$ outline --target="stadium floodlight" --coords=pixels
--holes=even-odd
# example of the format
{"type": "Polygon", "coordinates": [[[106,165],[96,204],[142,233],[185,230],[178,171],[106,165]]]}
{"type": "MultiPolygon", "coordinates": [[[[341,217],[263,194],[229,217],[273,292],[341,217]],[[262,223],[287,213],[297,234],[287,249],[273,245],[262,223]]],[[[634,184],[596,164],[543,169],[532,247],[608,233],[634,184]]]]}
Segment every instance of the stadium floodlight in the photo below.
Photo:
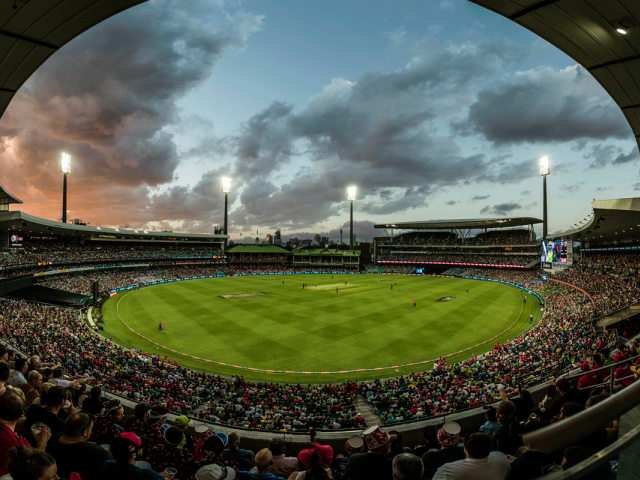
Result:
{"type": "Polygon", "coordinates": [[[68,154],[63,152],[61,155],[60,172],[64,174],[69,174],[71,169],[71,156],[68,154]]]}
{"type": "Polygon", "coordinates": [[[617,32],[622,34],[626,34],[628,32],[625,29],[619,28],[618,27],[617,32]]]}
{"type": "Polygon", "coordinates": [[[350,201],[354,201],[356,198],[356,188],[355,186],[351,186],[347,188],[348,192],[348,200],[350,201]]]}
{"type": "Polygon", "coordinates": [[[60,171],[63,175],[63,191],[62,222],[65,223],[67,222],[67,176],[70,172],[71,168],[71,157],[69,154],[62,152],[61,154],[60,171]]]}
{"type": "Polygon", "coordinates": [[[226,194],[226,193],[230,193],[231,189],[231,178],[227,177],[223,177],[222,180],[222,192],[226,194]]]}
{"type": "MultiPolygon", "coordinates": [[[[224,218],[224,230],[223,234],[228,236],[228,195],[231,190],[231,178],[227,177],[222,177],[222,191],[225,195],[224,218]]],[[[225,247],[227,242],[225,240],[225,247]]]]}
{"type": "Polygon", "coordinates": [[[550,161],[549,156],[542,156],[539,161],[540,174],[543,178],[543,242],[547,237],[547,188],[546,179],[550,172],[550,161]]]}
{"type": "Polygon", "coordinates": [[[550,173],[550,160],[548,156],[542,156],[539,161],[540,175],[542,176],[549,175],[550,173]]]}

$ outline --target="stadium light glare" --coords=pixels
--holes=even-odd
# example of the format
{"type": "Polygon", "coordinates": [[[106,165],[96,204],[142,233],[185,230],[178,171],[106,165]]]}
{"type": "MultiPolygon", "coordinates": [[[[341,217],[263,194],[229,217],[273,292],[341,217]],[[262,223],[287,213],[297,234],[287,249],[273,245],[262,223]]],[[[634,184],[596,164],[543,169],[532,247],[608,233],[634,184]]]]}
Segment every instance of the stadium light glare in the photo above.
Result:
{"type": "Polygon", "coordinates": [[[550,173],[550,160],[548,156],[542,156],[539,161],[540,175],[542,176],[549,175],[550,173]]]}
{"type": "Polygon", "coordinates": [[[618,33],[625,34],[626,36],[627,31],[625,29],[619,28],[617,30],[618,33]]]}
{"type": "Polygon", "coordinates": [[[70,174],[71,166],[71,156],[68,154],[63,152],[61,155],[60,172],[64,174],[70,174]]]}
{"type": "Polygon", "coordinates": [[[347,188],[348,192],[348,199],[349,201],[353,201],[356,200],[356,188],[355,186],[351,186],[347,188]]]}
{"type": "Polygon", "coordinates": [[[227,177],[223,177],[222,180],[222,192],[225,193],[230,193],[231,189],[231,178],[227,177]]]}

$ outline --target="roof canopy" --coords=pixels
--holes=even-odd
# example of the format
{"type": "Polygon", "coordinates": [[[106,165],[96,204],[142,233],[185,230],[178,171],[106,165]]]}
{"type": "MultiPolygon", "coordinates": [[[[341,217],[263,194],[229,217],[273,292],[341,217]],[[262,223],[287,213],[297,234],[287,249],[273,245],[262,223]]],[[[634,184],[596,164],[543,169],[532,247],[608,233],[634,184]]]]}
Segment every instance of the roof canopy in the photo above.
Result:
{"type": "Polygon", "coordinates": [[[290,254],[289,250],[279,246],[275,245],[266,244],[260,245],[247,245],[239,244],[241,245],[236,245],[227,249],[227,253],[283,253],[290,254]]]}
{"type": "Polygon", "coordinates": [[[33,72],[61,47],[77,36],[95,25],[116,14],[148,0],[20,0],[16,2],[5,0],[0,3],[0,118],[15,94],[33,72]]]}
{"type": "Polygon", "coordinates": [[[226,235],[198,234],[187,233],[162,232],[112,228],[72,224],[53,221],[29,215],[19,211],[12,211],[4,212],[0,211],[0,230],[9,231],[19,231],[34,235],[55,236],[60,237],[64,236],[80,238],[87,240],[111,242],[141,241],[170,242],[182,241],[197,242],[222,242],[230,237],[226,235]]]}
{"type": "Polygon", "coordinates": [[[582,227],[557,234],[549,235],[550,239],[565,236],[573,236],[574,240],[582,242],[591,242],[598,243],[602,242],[625,241],[632,239],[640,240],[640,198],[622,198],[624,199],[593,200],[593,218],[582,227]]]}
{"type": "Polygon", "coordinates": [[[510,227],[525,226],[542,223],[542,220],[530,217],[510,217],[506,218],[484,219],[439,220],[435,221],[411,222],[404,222],[384,224],[376,224],[373,228],[398,229],[431,230],[456,229],[473,229],[496,228],[505,228],[510,227]]]}
{"type": "Polygon", "coordinates": [[[22,200],[21,200],[14,196],[9,192],[0,184],[0,205],[17,204],[23,204],[22,200]]]}
{"type": "Polygon", "coordinates": [[[543,38],[582,65],[604,87],[621,109],[632,129],[637,141],[640,146],[640,84],[637,80],[640,69],[640,1],[632,0],[470,0],[475,3],[502,15],[526,28],[543,38]],[[618,33],[617,28],[625,29],[626,34],[618,33]]]}

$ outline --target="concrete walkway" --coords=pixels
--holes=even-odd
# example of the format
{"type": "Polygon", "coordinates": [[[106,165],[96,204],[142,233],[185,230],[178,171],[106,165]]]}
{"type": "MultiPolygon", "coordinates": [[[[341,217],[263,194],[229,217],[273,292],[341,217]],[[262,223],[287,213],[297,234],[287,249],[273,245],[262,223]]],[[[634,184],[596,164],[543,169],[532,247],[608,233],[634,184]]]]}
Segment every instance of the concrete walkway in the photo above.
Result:
{"type": "Polygon", "coordinates": [[[379,415],[374,412],[374,409],[370,403],[366,399],[366,398],[360,395],[357,395],[354,400],[354,404],[356,407],[359,413],[361,413],[365,420],[367,426],[369,427],[381,424],[379,415]]]}

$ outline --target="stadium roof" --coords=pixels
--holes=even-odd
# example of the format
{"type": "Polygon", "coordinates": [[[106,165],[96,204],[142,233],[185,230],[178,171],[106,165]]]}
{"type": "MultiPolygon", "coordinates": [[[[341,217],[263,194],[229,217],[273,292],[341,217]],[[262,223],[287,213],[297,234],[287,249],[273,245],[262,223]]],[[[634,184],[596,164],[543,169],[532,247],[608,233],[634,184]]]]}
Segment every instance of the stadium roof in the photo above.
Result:
{"type": "Polygon", "coordinates": [[[307,249],[293,250],[293,255],[300,255],[304,256],[313,255],[328,255],[335,256],[339,255],[346,256],[359,256],[362,252],[358,250],[348,250],[332,249],[324,248],[326,249],[319,248],[321,249],[307,249]]]}
{"type": "Polygon", "coordinates": [[[289,250],[279,246],[273,245],[262,244],[256,245],[235,245],[227,249],[227,253],[283,253],[290,254],[289,250]]]}
{"type": "Polygon", "coordinates": [[[5,0],[0,3],[0,118],[17,91],[33,73],[52,55],[61,47],[80,34],[106,19],[133,6],[146,2],[146,0],[17,0],[16,2],[5,0]]]}
{"type": "Polygon", "coordinates": [[[593,200],[593,218],[584,225],[578,228],[561,233],[549,235],[550,239],[564,236],[572,236],[575,241],[592,243],[611,242],[617,241],[622,242],[636,239],[635,244],[640,240],[640,198],[621,198],[623,199],[593,200]]]}
{"type": "Polygon", "coordinates": [[[634,0],[468,0],[502,15],[526,28],[546,40],[579,63],[604,87],[621,109],[630,125],[638,143],[640,146],[640,84],[637,80],[640,69],[640,1],[634,0]],[[616,29],[623,29],[627,34],[620,33],[616,29]]]}
{"type": "Polygon", "coordinates": [[[201,242],[209,240],[218,242],[229,238],[228,235],[198,234],[121,229],[57,222],[29,215],[19,211],[0,211],[0,230],[7,231],[17,231],[34,235],[39,234],[53,236],[62,236],[66,235],[80,237],[85,240],[104,241],[136,241],[145,240],[174,242],[181,241],[201,242]]]}
{"type": "Polygon", "coordinates": [[[22,204],[23,202],[9,192],[0,184],[0,205],[17,204],[22,204]]]}
{"type": "Polygon", "coordinates": [[[525,226],[542,223],[542,220],[530,217],[509,217],[505,218],[483,219],[438,220],[436,221],[410,222],[404,222],[381,224],[374,225],[374,228],[399,229],[433,230],[452,229],[470,229],[501,228],[525,226]]]}

